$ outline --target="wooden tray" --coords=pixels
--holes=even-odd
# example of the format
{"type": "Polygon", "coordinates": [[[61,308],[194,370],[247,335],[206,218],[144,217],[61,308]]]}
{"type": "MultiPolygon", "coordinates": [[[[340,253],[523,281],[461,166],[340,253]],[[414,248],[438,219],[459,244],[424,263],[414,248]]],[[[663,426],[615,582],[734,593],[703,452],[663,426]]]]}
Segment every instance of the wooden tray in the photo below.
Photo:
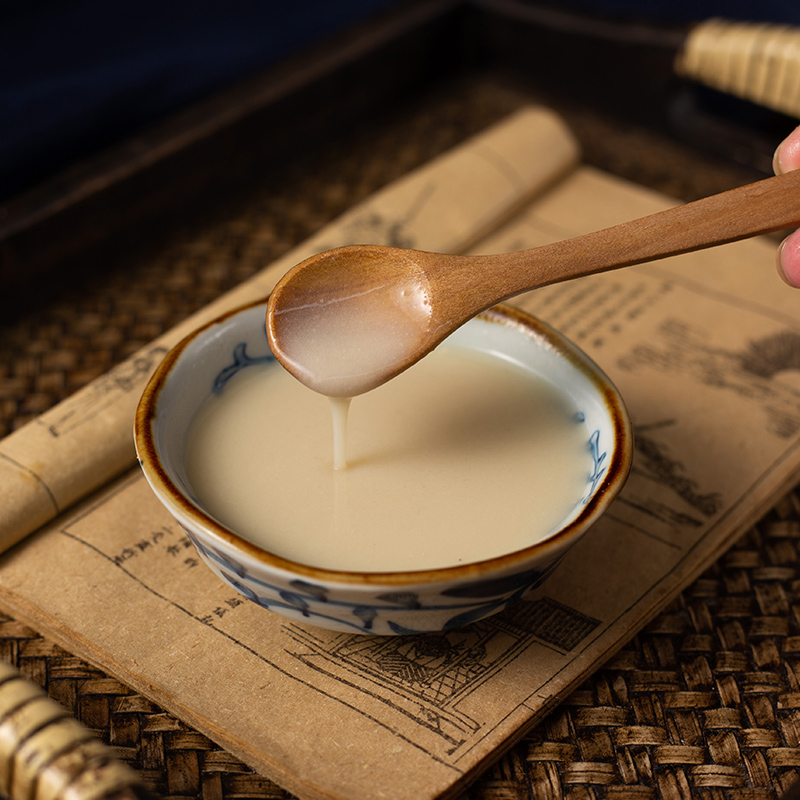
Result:
{"type": "MultiPolygon", "coordinates": [[[[774,145],[791,127],[789,119],[760,111],[748,125],[740,104],[727,104],[677,79],[670,64],[683,32],[658,33],[659,46],[628,40],[623,60],[619,48],[631,29],[573,17],[521,14],[519,3],[413,2],[179,116],[9,203],[0,233],[0,283],[6,320],[0,330],[0,436],[28,421],[301,241],[353,203],[529,101],[545,103],[563,114],[581,141],[587,163],[688,201],[766,174],[774,145]]],[[[800,633],[796,602],[800,500],[792,492],[725,557],[547,719],[488,768],[468,794],[476,800],[545,797],[774,797],[796,780],[800,757],[800,633]]],[[[0,654],[93,730],[139,773],[144,785],[159,797],[287,798],[291,796],[152,703],[10,618],[0,624],[0,654]]]]}

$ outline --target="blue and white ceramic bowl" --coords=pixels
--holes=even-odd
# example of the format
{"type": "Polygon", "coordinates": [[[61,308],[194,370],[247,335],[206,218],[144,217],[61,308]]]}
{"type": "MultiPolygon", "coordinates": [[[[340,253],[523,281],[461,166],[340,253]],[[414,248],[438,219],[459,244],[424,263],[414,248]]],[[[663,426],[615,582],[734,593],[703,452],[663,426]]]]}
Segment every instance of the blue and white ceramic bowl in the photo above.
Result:
{"type": "Polygon", "coordinates": [[[136,448],[144,473],[154,492],[183,528],[208,566],[241,594],[266,609],[294,620],[346,632],[383,635],[444,631],[463,626],[507,608],[545,580],[567,549],[575,543],[607,508],[626,481],[632,455],[632,437],[629,419],[618,392],[598,367],[562,335],[528,315],[501,305],[475,318],[453,334],[460,345],[498,353],[552,379],[571,395],[587,424],[587,447],[593,455],[594,470],[587,478],[585,493],[559,528],[546,539],[524,549],[483,561],[427,571],[379,573],[330,571],[296,563],[259,548],[209,515],[193,494],[184,465],[184,443],[191,420],[201,405],[231,372],[273,359],[265,336],[265,300],[230,313],[192,333],[169,353],[147,386],[138,408],[135,426],[136,448]]]}

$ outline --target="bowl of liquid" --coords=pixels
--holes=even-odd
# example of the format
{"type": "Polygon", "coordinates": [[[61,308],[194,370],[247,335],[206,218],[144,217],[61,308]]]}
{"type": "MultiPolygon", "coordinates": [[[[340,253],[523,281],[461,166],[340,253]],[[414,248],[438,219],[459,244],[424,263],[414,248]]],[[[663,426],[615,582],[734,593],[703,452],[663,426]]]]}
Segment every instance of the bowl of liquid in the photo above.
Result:
{"type": "Polygon", "coordinates": [[[344,440],[339,439],[339,468],[335,470],[332,402],[297,382],[273,357],[266,338],[265,299],[227,314],[189,335],[168,354],[147,385],[136,412],[135,435],[138,458],[152,490],[186,532],[203,560],[220,578],[257,605],[295,621],[346,632],[383,635],[449,631],[504,610],[547,579],[567,551],[605,511],[624,485],[632,458],[632,429],[623,401],[605,374],[577,347],[546,324],[509,306],[498,306],[469,321],[424,359],[388,383],[351,401],[344,440]]]}

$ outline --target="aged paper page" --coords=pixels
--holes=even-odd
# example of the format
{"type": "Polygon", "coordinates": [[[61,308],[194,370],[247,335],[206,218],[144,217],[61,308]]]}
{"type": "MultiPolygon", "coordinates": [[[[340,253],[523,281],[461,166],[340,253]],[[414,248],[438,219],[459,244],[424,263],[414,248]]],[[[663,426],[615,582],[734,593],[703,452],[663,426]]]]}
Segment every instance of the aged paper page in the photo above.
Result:
{"type": "Polygon", "coordinates": [[[182,323],[88,386],[0,442],[0,552],[131,466],[135,459],[131,429],[136,404],[150,375],[170,347],[203,323],[232,308],[266,295],[280,276],[309,255],[339,245],[357,243],[384,244],[447,252],[462,250],[572,168],[579,157],[577,142],[561,120],[549,110],[532,107],[523,109],[367,199],[263,271],[182,323]]]}

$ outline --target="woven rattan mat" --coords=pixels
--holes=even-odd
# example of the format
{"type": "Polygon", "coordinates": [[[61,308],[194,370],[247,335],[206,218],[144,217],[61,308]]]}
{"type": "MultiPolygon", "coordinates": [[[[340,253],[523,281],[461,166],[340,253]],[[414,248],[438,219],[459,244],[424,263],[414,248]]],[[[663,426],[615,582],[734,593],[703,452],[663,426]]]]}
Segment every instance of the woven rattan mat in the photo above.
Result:
{"type": "MultiPolygon", "coordinates": [[[[476,800],[553,797],[775,798],[797,778],[800,765],[800,564],[800,492],[785,498],[722,559],[547,718],[482,775],[467,796],[476,800]]],[[[347,138],[272,176],[258,192],[228,200],[225,213],[212,220],[191,220],[135,263],[114,264],[46,305],[0,328],[0,436],[28,421],[277,257],[364,196],[531,100],[530,94],[485,76],[442,88],[356,130],[347,138]]],[[[246,798],[290,798],[288,794],[143,697],[9,617],[0,617],[0,658],[13,664],[113,747],[159,797],[246,798]]],[[[760,177],[743,168],[713,162],[659,135],[607,119],[601,114],[546,101],[562,113],[583,143],[586,162],[687,201],[760,177]]]]}

